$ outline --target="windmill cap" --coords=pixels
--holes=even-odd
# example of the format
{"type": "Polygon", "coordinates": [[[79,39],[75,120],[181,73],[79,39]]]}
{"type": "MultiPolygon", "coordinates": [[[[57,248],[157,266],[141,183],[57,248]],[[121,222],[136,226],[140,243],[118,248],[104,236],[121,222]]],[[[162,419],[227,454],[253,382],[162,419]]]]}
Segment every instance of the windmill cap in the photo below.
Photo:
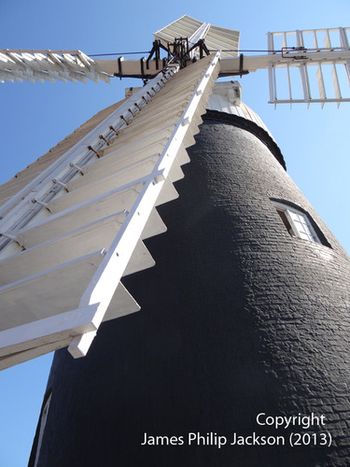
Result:
{"type": "Polygon", "coordinates": [[[160,41],[162,45],[166,47],[168,43],[174,42],[175,38],[185,37],[190,39],[196,37],[196,33],[200,30],[202,30],[206,46],[210,50],[228,50],[231,52],[222,52],[223,57],[237,56],[239,47],[239,31],[215,26],[195,19],[189,16],[184,15],[153,34],[154,38],[160,41]]]}

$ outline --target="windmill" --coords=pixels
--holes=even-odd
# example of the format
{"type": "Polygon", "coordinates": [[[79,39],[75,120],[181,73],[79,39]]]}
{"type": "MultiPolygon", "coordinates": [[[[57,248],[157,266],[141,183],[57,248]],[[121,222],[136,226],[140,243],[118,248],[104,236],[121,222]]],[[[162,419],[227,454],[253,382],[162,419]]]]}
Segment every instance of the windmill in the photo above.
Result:
{"type": "MultiPolygon", "coordinates": [[[[142,78],[146,84],[127,99],[95,117],[85,135],[54,161],[43,160],[32,168],[33,173],[4,190],[1,225],[3,285],[0,291],[2,302],[1,362],[3,368],[65,346],[74,358],[86,355],[101,323],[136,312],[140,306],[120,280],[144,270],[155,264],[143,241],[165,232],[165,226],[155,208],[178,197],[173,183],[183,178],[182,166],[190,161],[186,149],[195,143],[194,136],[203,120],[212,128],[219,123],[253,135],[268,148],[274,160],[270,181],[282,176],[284,161],[279,149],[258,117],[240,101],[240,89],[237,83],[214,85],[217,76],[243,75],[261,68],[269,70],[270,100],[274,104],[304,102],[308,104],[346,101],[339,77],[339,66],[349,75],[348,29],[299,31],[269,34],[269,53],[255,56],[237,55],[239,33],[183,17],[156,33],[149,57],[141,60],[93,60],[79,51],[1,51],[1,79],[96,79],[107,80],[110,76],[142,78]],[[287,97],[279,95],[279,72],[287,73],[287,97]],[[295,97],[293,76],[296,70],[300,75],[302,96],[295,97]],[[334,85],[333,96],[326,86],[326,69],[330,68],[334,85]],[[316,77],[319,94],[315,98],[311,81],[312,73],[316,77]],[[311,33],[313,48],[304,44],[311,33]],[[209,113],[203,117],[210,96],[209,113]],[[340,42],[331,43],[335,32],[340,42]]],[[[281,245],[290,242],[294,249],[302,246],[312,257],[311,248],[329,259],[335,249],[334,240],[307,204],[289,187],[289,196],[278,186],[267,189],[269,208],[267,218],[283,230],[281,245]]],[[[257,207],[251,198],[251,212],[244,221],[244,200],[251,189],[250,169],[256,171],[258,166],[242,166],[241,183],[236,180],[230,185],[243,216],[233,213],[237,227],[231,227],[241,255],[233,254],[247,265],[253,260],[244,250],[247,220],[256,221],[257,207]]],[[[239,293],[240,305],[230,298],[231,307],[238,309],[255,305],[259,322],[259,309],[265,307],[258,290],[266,284],[256,284],[241,275],[242,268],[248,276],[250,267],[235,266],[235,282],[251,286],[251,295],[239,293]],[[259,299],[251,305],[252,296],[259,299]]],[[[215,204],[220,221],[220,202],[227,198],[223,169],[219,160],[209,163],[206,175],[203,166],[199,168],[201,176],[213,175],[211,164],[215,163],[222,178],[217,182],[224,187],[223,193],[214,193],[215,204]]],[[[37,463],[49,405],[52,399],[50,391],[45,401],[32,461],[37,463]]],[[[209,132],[190,152],[192,163],[198,151],[207,152],[209,147],[214,151],[209,132]]],[[[225,138],[232,144],[232,134],[217,137],[223,151],[230,152],[225,138]]],[[[263,246],[268,244],[269,224],[259,233],[263,246]]],[[[219,292],[207,285],[207,300],[219,292]]],[[[223,266],[226,253],[225,249],[215,257],[223,266]]],[[[201,274],[207,271],[209,282],[212,256],[201,274]]],[[[205,206],[194,204],[192,215],[205,206]]],[[[222,293],[229,285],[222,277],[222,293]]],[[[230,223],[223,217],[223,226],[228,229],[230,223]]],[[[276,299],[275,306],[280,308],[284,302],[276,299]]],[[[194,298],[190,295],[187,302],[192,306],[194,298]]],[[[181,224],[181,212],[174,217],[181,224]]],[[[197,231],[198,245],[204,245],[197,231]]],[[[256,239],[248,245],[254,251],[256,239]]],[[[284,272],[290,277],[290,263],[284,272]]],[[[188,214],[183,227],[187,233],[188,214]]],[[[267,270],[255,269],[257,276],[267,270]]],[[[195,290],[202,292],[195,280],[195,290]]],[[[162,287],[159,277],[156,290],[162,287]]],[[[261,149],[256,147],[253,152],[259,154],[261,149]]],[[[215,230],[221,229],[219,221],[215,230]]],[[[199,190],[198,180],[194,185],[199,190]]]]}

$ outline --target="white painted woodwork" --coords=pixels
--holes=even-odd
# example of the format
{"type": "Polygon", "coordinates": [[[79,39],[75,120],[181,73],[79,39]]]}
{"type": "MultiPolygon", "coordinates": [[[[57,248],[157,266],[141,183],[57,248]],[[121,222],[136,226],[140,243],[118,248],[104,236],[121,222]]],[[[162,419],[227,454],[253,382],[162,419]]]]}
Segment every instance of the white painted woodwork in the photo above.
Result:
{"type": "MultiPolygon", "coordinates": [[[[189,102],[184,107],[184,111],[149,178],[127,218],[127,220],[118,232],[109,250],[94,275],[80,301],[80,306],[85,306],[94,303],[99,303],[96,315],[102,321],[104,315],[116,287],[115,279],[121,278],[124,270],[128,263],[133,250],[161,191],[165,181],[169,174],[188,129],[192,127],[192,119],[195,123],[198,119],[196,113],[199,103],[207,102],[211,88],[217,76],[219,68],[219,53],[212,59],[205,59],[192,65],[201,71],[199,83],[189,102]]],[[[68,349],[75,358],[85,355],[92,340],[88,338],[88,345],[83,335],[72,340],[68,349]]],[[[180,80],[181,70],[178,75],[180,80]]]]}
{"type": "Polygon", "coordinates": [[[167,81],[177,72],[179,66],[173,66],[161,73],[134,94],[106,118],[89,132],[54,163],[32,180],[22,189],[3,204],[0,208],[0,233],[12,230],[14,225],[18,225],[27,221],[28,216],[35,217],[40,206],[32,204],[34,191],[37,199],[46,202],[50,194],[54,184],[53,180],[60,180],[66,182],[78,173],[79,169],[73,169],[72,165],[82,167],[82,173],[85,165],[96,159],[96,155],[87,148],[92,147],[99,150],[107,146],[100,138],[100,134],[110,138],[115,137],[115,131],[118,132],[128,124],[125,122],[131,122],[136,114],[141,111],[164,86],[167,81]]]}
{"type": "MultiPolygon", "coordinates": [[[[4,332],[2,334],[2,342],[3,346],[0,350],[0,370],[58,349],[68,346],[71,341],[73,336],[77,335],[83,331],[96,334],[96,328],[93,322],[93,316],[97,307],[93,305],[85,309],[72,310],[61,314],[38,320],[4,332]],[[27,339],[23,340],[22,335],[26,336],[31,335],[31,340],[27,339]]],[[[115,319],[140,310],[139,306],[120,282],[104,317],[104,321],[115,319]]]]}
{"type": "Polygon", "coordinates": [[[116,318],[139,310],[139,306],[120,283],[122,277],[151,267],[156,263],[141,240],[165,232],[166,228],[154,207],[179,197],[172,183],[184,177],[180,166],[190,161],[185,148],[195,143],[193,135],[197,133],[210,91],[219,70],[219,55],[202,60],[180,71],[175,67],[155,79],[154,86],[147,86],[153,99],[143,100],[143,105],[133,106],[144,97],[145,89],[133,95],[112,118],[108,117],[91,134],[56,162],[6,204],[2,226],[7,239],[0,258],[0,368],[12,365],[49,351],[69,345],[69,350],[75,358],[86,353],[102,321],[116,318]],[[92,158],[82,159],[87,142],[111,131],[115,133],[105,145],[100,137],[92,158]],[[54,196],[48,197],[54,185],[56,189],[54,196]],[[37,202],[30,202],[34,191],[37,202]],[[113,120],[115,131],[108,130],[113,120]],[[73,171],[73,176],[67,177],[67,173],[73,171]],[[28,216],[26,224],[20,224],[28,216]],[[33,213],[33,205],[38,211],[33,213]]]}
{"type": "MultiPolygon", "coordinates": [[[[89,281],[102,259],[102,252],[95,252],[85,257],[76,259],[42,272],[28,276],[10,284],[0,287],[1,312],[0,321],[0,330],[6,329],[46,317],[55,315],[78,307],[80,297],[85,289],[85,284],[89,281]]],[[[1,343],[3,342],[1,333],[0,335],[1,343]]]]}
{"type": "MultiPolygon", "coordinates": [[[[72,207],[78,204],[86,202],[92,203],[95,199],[99,199],[106,196],[106,192],[102,189],[97,193],[92,193],[88,190],[82,190],[80,189],[67,193],[63,196],[53,201],[48,204],[49,208],[52,213],[57,213],[61,211],[72,207]]],[[[128,209],[136,198],[138,194],[141,190],[144,179],[140,179],[113,189],[107,192],[109,194],[114,194],[115,202],[115,206],[117,210],[128,209]]],[[[173,184],[168,182],[157,201],[157,206],[177,198],[179,196],[173,184]]]]}
{"type": "MultiPolygon", "coordinates": [[[[275,51],[266,56],[269,64],[270,103],[278,104],[287,103],[320,103],[323,107],[324,103],[332,103],[350,102],[350,98],[347,87],[341,85],[339,78],[339,67],[344,66],[349,79],[350,49],[348,36],[350,28],[324,28],[322,29],[301,30],[282,32],[274,32],[268,33],[268,48],[275,51]],[[286,79],[281,73],[287,69],[288,89],[288,94],[280,95],[277,90],[279,81],[286,79]],[[294,68],[300,72],[300,81],[291,78],[290,70],[294,68]],[[316,80],[315,86],[318,90],[318,95],[311,93],[313,79],[316,80]],[[303,93],[303,97],[295,98],[298,94],[300,86],[303,93]],[[312,44],[313,48],[306,48],[305,43],[312,44]],[[332,82],[333,86],[326,87],[327,82],[332,82]],[[325,79],[328,74],[330,79],[325,79]]],[[[258,68],[263,68],[264,56],[259,57],[245,57],[245,68],[251,72],[253,61],[258,68]]]]}
{"type": "MultiPolygon", "coordinates": [[[[74,205],[74,207],[48,217],[38,224],[31,228],[24,229],[18,233],[16,237],[20,243],[27,249],[34,246],[62,236],[70,230],[76,230],[83,226],[113,215],[118,223],[122,223],[127,215],[126,211],[115,211],[115,196],[112,194],[98,198],[96,202],[84,203],[81,205],[74,205]]],[[[142,235],[143,239],[162,233],[166,231],[166,227],[155,209],[152,212],[148,222],[142,235]]]]}
{"type": "Polygon", "coordinates": [[[96,81],[100,80],[109,81],[109,76],[99,68],[98,64],[90,57],[78,50],[77,51],[25,50],[6,50],[0,50],[0,81],[16,81],[29,80],[34,81],[39,80],[41,81],[46,80],[83,81],[92,80],[96,81]]]}
{"type": "MultiPolygon", "coordinates": [[[[5,259],[1,263],[0,276],[0,285],[8,284],[19,280],[28,276],[42,272],[76,258],[82,257],[99,250],[108,249],[116,233],[124,221],[125,216],[117,217],[119,216],[111,215],[74,230],[67,230],[63,235],[39,244],[16,255],[11,256],[5,259]]],[[[154,265],[153,259],[142,243],[140,241],[138,249],[137,246],[124,275],[125,275],[145,269],[154,265]]]]}
{"type": "Polygon", "coordinates": [[[54,342],[47,344],[37,346],[21,352],[8,353],[5,357],[0,357],[0,370],[5,369],[10,367],[24,362],[38,357],[45,354],[61,349],[68,346],[70,341],[71,341],[71,337],[69,337],[64,340],[54,342]]]}

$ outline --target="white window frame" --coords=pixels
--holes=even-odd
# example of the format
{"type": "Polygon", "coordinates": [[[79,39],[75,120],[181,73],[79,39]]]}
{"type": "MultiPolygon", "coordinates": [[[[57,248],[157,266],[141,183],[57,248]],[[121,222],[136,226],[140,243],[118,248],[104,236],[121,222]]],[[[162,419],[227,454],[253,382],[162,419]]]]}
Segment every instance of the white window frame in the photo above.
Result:
{"type": "Polygon", "coordinates": [[[311,242],[315,243],[322,244],[320,239],[310,221],[309,217],[307,213],[301,210],[292,207],[286,204],[275,202],[274,203],[278,211],[282,211],[285,215],[290,225],[293,232],[293,236],[311,242]]]}

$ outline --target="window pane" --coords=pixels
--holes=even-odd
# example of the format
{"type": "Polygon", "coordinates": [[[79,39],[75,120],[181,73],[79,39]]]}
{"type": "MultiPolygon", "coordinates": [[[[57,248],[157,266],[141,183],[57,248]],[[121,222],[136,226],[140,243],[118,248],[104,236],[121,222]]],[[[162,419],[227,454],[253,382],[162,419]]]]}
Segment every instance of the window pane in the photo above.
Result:
{"type": "Polygon", "coordinates": [[[291,236],[295,236],[308,241],[312,242],[321,243],[321,242],[313,228],[307,214],[301,211],[297,211],[297,210],[281,203],[276,203],[276,207],[277,211],[283,222],[287,230],[291,236]]]}

